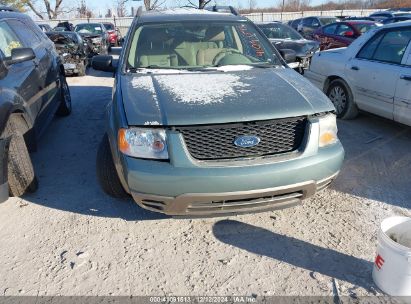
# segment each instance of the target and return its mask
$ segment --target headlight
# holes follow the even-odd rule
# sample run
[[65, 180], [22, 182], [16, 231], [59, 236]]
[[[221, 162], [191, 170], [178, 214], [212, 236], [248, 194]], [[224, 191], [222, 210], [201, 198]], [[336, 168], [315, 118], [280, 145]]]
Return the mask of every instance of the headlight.
[[168, 159], [168, 153], [166, 139], [166, 134], [165, 130], [161, 129], [139, 128], [130, 128], [128, 129], [120, 129], [118, 133], [118, 146], [120, 151], [124, 154], [134, 157], [150, 159]]
[[92, 43], [101, 43], [102, 39], [100, 38], [92, 38], [91, 41], [92, 39]]
[[64, 53], [62, 54], [63, 58], [69, 56], [71, 54], [67, 53]]
[[319, 139], [319, 147], [324, 147], [335, 143], [338, 141], [337, 134], [338, 131], [336, 121], [336, 116], [333, 114], [329, 114], [325, 116], [320, 118], [319, 119], [320, 130]]

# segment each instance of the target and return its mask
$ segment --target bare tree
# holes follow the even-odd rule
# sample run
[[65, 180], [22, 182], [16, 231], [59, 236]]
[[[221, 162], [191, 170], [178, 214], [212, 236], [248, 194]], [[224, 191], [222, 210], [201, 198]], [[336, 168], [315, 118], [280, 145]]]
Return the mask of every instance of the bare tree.
[[77, 16], [80, 18], [89, 18], [93, 17], [93, 13], [92, 11], [87, 5], [85, 0], [81, 0], [81, 1], [78, 8], [77, 9]]
[[165, 3], [165, 0], [144, 0], [145, 9], [148, 11], [157, 9]]
[[126, 0], [117, 0], [116, 5], [116, 12], [118, 17], [125, 17], [127, 13], [125, 3], [128, 1]]
[[41, 19], [44, 19], [44, 15], [47, 15], [48, 19], [56, 19], [60, 13], [74, 11], [71, 9], [64, 11], [62, 5], [63, 0], [54, 0], [53, 3], [48, 0], [38, 0], [40, 1], [34, 0], [12, 0], [9, 2], [14, 2], [18, 3], [20, 7], [29, 8], [35, 15]]
[[200, 9], [204, 9], [205, 6], [211, 2], [211, 0], [198, 0], [198, 5], [197, 5], [193, 2], [190, 0], [188, 0], [188, 1], [190, 5], [190, 6], [194, 7], [198, 7]]
[[251, 12], [255, 9], [256, 5], [256, 1], [254, 0], [248, 0], [249, 11]]

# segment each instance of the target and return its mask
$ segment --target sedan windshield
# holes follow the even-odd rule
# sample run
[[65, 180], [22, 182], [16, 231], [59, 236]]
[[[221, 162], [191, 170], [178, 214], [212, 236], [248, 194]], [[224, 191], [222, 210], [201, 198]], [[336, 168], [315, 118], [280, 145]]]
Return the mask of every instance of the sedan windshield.
[[378, 26], [380, 24], [376, 23], [355, 23], [351, 25], [356, 29], [356, 30], [362, 34], [363, 34], [369, 30], [373, 28]]
[[134, 32], [127, 58], [127, 68], [160, 68], [179, 69], [213, 67], [229, 65], [244, 65], [269, 66], [281, 64], [268, 40], [260, 34], [251, 23], [238, 22], [234, 23], [184, 22], [153, 25], [143, 25], [137, 28]]
[[273, 24], [260, 26], [264, 34], [270, 39], [282, 39], [299, 40], [304, 38], [296, 31], [290, 27], [279, 23], [275, 23]]
[[100, 34], [102, 33], [102, 29], [100, 25], [98, 24], [79, 24], [75, 27], [75, 31], [80, 33], [87, 34]]

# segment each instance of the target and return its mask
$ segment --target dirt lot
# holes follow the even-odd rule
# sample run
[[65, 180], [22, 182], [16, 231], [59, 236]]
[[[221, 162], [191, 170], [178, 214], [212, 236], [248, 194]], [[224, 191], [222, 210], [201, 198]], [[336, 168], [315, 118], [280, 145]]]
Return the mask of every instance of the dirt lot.
[[95, 159], [97, 146], [104, 132], [104, 109], [111, 96], [113, 81], [110, 75], [91, 71], [89, 76], [69, 79], [73, 102], [73, 114], [67, 118], [56, 119], [40, 142], [38, 151], [31, 156], [41, 185], [37, 193], [26, 196], [22, 199], [14, 198], [0, 205], [0, 295], [260, 295], [332, 295], [339, 291], [340, 295], [368, 295], [379, 294], [370, 277], [376, 244], [376, 232], [382, 219], [393, 214], [411, 215], [411, 129], [374, 117], [362, 115], [355, 121], [339, 122], [340, 136], [346, 150], [346, 160], [340, 176], [333, 186], [293, 209], [225, 218], [191, 219], [174, 219], [144, 211], [131, 201], [118, 201], [105, 195], [98, 186], [95, 171]]

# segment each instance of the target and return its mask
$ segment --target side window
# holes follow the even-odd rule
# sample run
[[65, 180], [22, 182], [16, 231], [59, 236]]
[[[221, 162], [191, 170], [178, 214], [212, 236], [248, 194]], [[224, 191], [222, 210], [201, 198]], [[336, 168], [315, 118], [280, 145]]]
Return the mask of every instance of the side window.
[[18, 20], [10, 20], [9, 23], [10, 26], [16, 33], [20, 38], [26, 47], [28, 47], [35, 48], [41, 41], [40, 39], [32, 29], [32, 28], [28, 26], [22, 22]]
[[367, 43], [360, 51], [357, 55], [357, 58], [366, 59], [372, 59], [377, 47], [381, 40], [384, 34], [383, 32], [378, 32], [374, 37], [370, 39]]
[[341, 26], [340, 24], [337, 30], [336, 35], [340, 36], [344, 36], [345, 33], [351, 31], [353, 31], [353, 29], [349, 27], [349, 26], [345, 24], [341, 24]]
[[323, 32], [326, 34], [333, 35], [335, 33], [337, 26], [337, 24], [332, 24], [328, 26], [326, 26], [323, 28]]
[[12, 49], [22, 47], [22, 44], [20, 40], [10, 27], [6, 22], [0, 22], [0, 49], [4, 55], [5, 56], [7, 57], [11, 56], [11, 51]]
[[313, 18], [306, 18], [304, 19], [303, 20], [303, 24], [301, 25], [306, 26], [312, 26], [313, 20]]
[[402, 28], [404, 29], [399, 29], [390, 31], [382, 32], [373, 37], [371, 41], [364, 46], [357, 56], [358, 58], [362, 58], [367, 59], [397, 64], [400, 64], [408, 45], [411, 40], [411, 29], [407, 28]]
[[379, 61], [400, 64], [401, 62], [407, 47], [411, 39], [411, 29], [406, 30], [399, 30], [387, 32], [381, 41], [374, 55], [373, 59]]
[[316, 18], [312, 18], [311, 25], [312, 27], [317, 28], [321, 26], [321, 25], [318, 19]]

